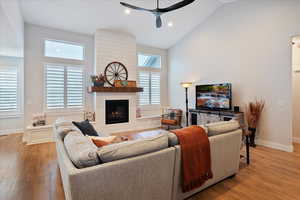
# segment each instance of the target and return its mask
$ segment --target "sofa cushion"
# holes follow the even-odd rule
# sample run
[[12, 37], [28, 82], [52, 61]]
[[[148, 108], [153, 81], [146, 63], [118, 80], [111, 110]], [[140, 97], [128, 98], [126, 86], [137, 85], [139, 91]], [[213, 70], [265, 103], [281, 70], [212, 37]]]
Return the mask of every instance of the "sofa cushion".
[[84, 135], [94, 136], [98, 136], [98, 134], [96, 130], [94, 128], [92, 124], [89, 124], [91, 123], [87, 120], [80, 122], [73, 122], [75, 121], [71, 122], [78, 128], [79, 128]]
[[[177, 136], [173, 133], [171, 132], [169, 132], [167, 133], [168, 137], [168, 142], [170, 147], [171, 147], [175, 146], [179, 144]], [[201, 125], [199, 126], [201, 127], [205, 130], [206, 134], [208, 130], [205, 126]]]
[[212, 136], [222, 134], [228, 132], [230, 132], [236, 130], [240, 128], [240, 126], [239, 122], [235, 120], [233, 120], [229, 121], [219, 122], [208, 124], [206, 126], [208, 130], [208, 136]]
[[168, 138], [167, 134], [160, 134], [158, 135], [153, 137], [129, 141], [113, 144], [108, 145], [98, 149], [98, 155], [102, 162], [109, 162], [122, 159], [136, 156], [152, 152], [158, 151], [165, 148], [168, 148]]
[[76, 128], [71, 126], [67, 127], [68, 126], [64, 126], [56, 128], [56, 135], [59, 139], [63, 140], [68, 133], [72, 131], [77, 131], [77, 130]]
[[77, 131], [72, 131], [67, 134], [64, 139], [64, 144], [67, 151], [70, 159], [77, 168], [81, 168], [93, 166], [101, 163], [97, 155], [97, 151], [98, 149], [89, 138]]

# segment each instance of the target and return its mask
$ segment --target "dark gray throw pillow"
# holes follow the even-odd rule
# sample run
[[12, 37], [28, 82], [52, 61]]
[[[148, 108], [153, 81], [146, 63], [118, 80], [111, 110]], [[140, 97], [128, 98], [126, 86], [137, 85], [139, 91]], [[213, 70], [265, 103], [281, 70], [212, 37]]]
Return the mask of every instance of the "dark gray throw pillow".
[[86, 121], [78, 122], [73, 122], [75, 121], [71, 122], [85, 135], [94, 136], [98, 136], [98, 134], [96, 130], [94, 128], [92, 124], [90, 124], [88, 120], [84, 120]]

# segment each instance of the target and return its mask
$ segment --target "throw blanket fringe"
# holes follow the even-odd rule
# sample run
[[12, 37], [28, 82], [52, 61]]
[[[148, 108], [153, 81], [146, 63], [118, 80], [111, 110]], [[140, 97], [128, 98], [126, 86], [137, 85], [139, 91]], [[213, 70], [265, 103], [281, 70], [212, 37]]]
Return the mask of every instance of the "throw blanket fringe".
[[187, 192], [197, 188], [203, 185], [208, 179], [213, 178], [213, 174], [211, 168], [211, 161], [210, 146], [209, 142], [208, 137], [204, 129], [199, 126], [191, 126], [188, 127], [171, 131], [178, 137], [179, 143], [181, 147], [182, 166], [183, 172], [182, 191]]

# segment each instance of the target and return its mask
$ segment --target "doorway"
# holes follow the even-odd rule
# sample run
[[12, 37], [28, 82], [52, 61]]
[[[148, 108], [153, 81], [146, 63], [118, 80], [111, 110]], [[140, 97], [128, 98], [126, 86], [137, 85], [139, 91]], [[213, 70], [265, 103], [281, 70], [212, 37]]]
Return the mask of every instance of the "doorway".
[[292, 84], [293, 92], [292, 90], [293, 106], [293, 122], [292, 120], [293, 126], [293, 142], [297, 142], [300, 143], [300, 36], [297, 36], [292, 38]]

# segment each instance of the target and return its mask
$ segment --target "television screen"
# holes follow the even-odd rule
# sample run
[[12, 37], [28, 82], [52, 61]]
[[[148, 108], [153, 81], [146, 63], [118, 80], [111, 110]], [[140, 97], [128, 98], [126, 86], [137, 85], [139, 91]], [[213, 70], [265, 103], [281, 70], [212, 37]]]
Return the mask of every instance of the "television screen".
[[231, 84], [229, 83], [226, 83], [222, 84], [201, 85], [196, 86], [196, 109], [202, 109], [221, 110], [230, 110], [231, 108]]

